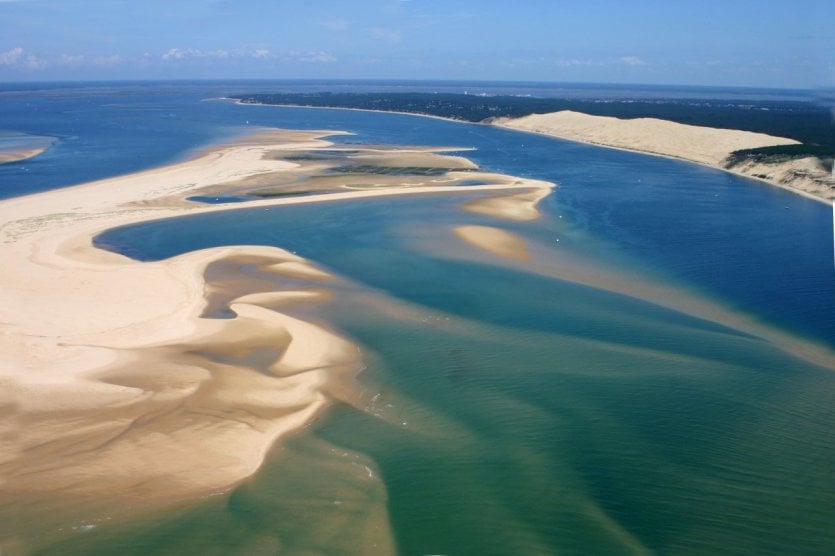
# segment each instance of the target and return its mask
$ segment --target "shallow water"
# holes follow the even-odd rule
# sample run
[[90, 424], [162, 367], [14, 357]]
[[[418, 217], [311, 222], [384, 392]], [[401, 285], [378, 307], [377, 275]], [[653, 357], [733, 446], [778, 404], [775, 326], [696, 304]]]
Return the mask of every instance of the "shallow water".
[[[784, 553], [808, 542], [809, 554], [831, 545], [829, 479], [833, 450], [829, 440], [833, 373], [787, 355], [747, 334], [624, 296], [532, 274], [525, 268], [468, 260], [468, 246], [452, 244], [451, 225], [460, 223], [499, 224], [493, 219], [462, 214], [457, 208], [464, 198], [379, 200], [248, 212], [244, 218], [232, 213], [125, 228], [99, 238], [135, 255], [154, 258], [175, 254], [198, 239], [203, 246], [251, 241], [280, 244], [394, 299], [375, 303], [338, 297], [329, 310], [330, 321], [366, 348], [371, 367], [360, 377], [372, 402], [362, 409], [340, 406], [286, 449], [307, 452], [308, 443], [326, 443], [344, 458], [369, 458], [386, 489], [392, 530], [403, 553], [626, 553], [637, 552]], [[262, 505], [260, 489], [281, 488], [284, 450], [257, 480], [232, 494]], [[510, 226], [530, 240], [558, 231], [577, 246], [586, 232], [546, 220]], [[322, 486], [319, 472], [291, 479], [310, 482], [340, 501], [345, 485]], [[258, 530], [300, 550], [311, 545], [287, 543], [297, 533], [269, 528]], [[331, 508], [327, 518], [316, 505], [318, 521], [345, 519]], [[372, 488], [360, 475], [348, 490]], [[323, 462], [308, 460], [300, 467], [314, 469]], [[648, 272], [633, 265], [628, 272]]]
[[[346, 129], [358, 134], [338, 141], [478, 147], [466, 155], [490, 170], [560, 182], [560, 188], [542, 203], [543, 219], [529, 223], [507, 223], [458, 209], [473, 193], [247, 210], [144, 224], [108, 232], [98, 242], [141, 259], [155, 259], [210, 245], [263, 243], [288, 248], [351, 280], [356, 288], [331, 300], [324, 309], [332, 326], [362, 346], [367, 368], [359, 377], [364, 404], [336, 404], [322, 419], [275, 450], [258, 476], [230, 492], [175, 511], [79, 530], [41, 550], [54, 554], [227, 553], [254, 554], [318, 552], [378, 554], [389, 539], [402, 554], [799, 554], [835, 553], [832, 424], [835, 393], [833, 371], [794, 357], [726, 322], [711, 322], [634, 297], [566, 281], [543, 272], [541, 265], [581, 261], [586, 271], [641, 281], [757, 322], [778, 334], [835, 348], [834, 303], [830, 208], [779, 190], [694, 165], [489, 128], [391, 114], [199, 104], [184, 97], [173, 104], [214, 138], [231, 133], [234, 118], [287, 128]], [[532, 263], [507, 263], [456, 240], [451, 228], [463, 224], [496, 226], [518, 234], [536, 248]]]

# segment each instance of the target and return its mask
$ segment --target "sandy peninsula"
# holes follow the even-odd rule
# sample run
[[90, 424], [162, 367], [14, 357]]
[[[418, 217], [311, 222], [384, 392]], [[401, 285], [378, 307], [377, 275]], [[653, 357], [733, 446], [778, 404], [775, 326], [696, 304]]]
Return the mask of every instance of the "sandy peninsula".
[[604, 116], [596, 116], [570, 111], [562, 111], [546, 114], [534, 114], [518, 118], [501, 118], [493, 123], [502, 127], [543, 134], [568, 140], [677, 158], [710, 166], [768, 182], [820, 200], [831, 200], [835, 195], [835, 182], [817, 157], [809, 157], [777, 163], [733, 162], [730, 157], [731, 153], [738, 150], [779, 145], [800, 144], [795, 140], [746, 131], [695, 126], [652, 118], [622, 119]]
[[[104, 230], [141, 221], [242, 208], [242, 204], [205, 204], [186, 201], [187, 196], [256, 191], [264, 196], [245, 205], [259, 208], [387, 195], [460, 193], [459, 181], [480, 180], [465, 191], [522, 194], [523, 214], [552, 184], [480, 172], [467, 160], [426, 149], [350, 148], [336, 146], [321, 138], [334, 133], [266, 130], [232, 144], [211, 149], [188, 161], [133, 174], [0, 202], [0, 397], [4, 418], [0, 423], [0, 492], [17, 509], [46, 501], [71, 505], [101, 497], [138, 504], [169, 502], [221, 491], [255, 473], [276, 440], [306, 424], [335, 397], [350, 401], [352, 378], [361, 365], [359, 348], [322, 324], [294, 316], [294, 307], [311, 307], [328, 299], [330, 285], [341, 280], [307, 260], [279, 248], [246, 246], [207, 249], [156, 262], [140, 262], [94, 247], [93, 238]], [[352, 179], [338, 184], [322, 171], [345, 166], [344, 174]], [[422, 175], [405, 175], [400, 169], [418, 164], [435, 169]], [[310, 196], [296, 196], [300, 182], [311, 184]], [[254, 269], [242, 283], [240, 265]], [[234, 318], [209, 318], [220, 310]], [[499, 202], [508, 211], [512, 201]]]

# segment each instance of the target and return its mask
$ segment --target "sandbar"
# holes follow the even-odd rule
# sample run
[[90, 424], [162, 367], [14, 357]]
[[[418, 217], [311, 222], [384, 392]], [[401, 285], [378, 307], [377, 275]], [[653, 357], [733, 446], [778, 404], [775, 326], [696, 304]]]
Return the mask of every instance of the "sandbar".
[[7, 130], [0, 130], [0, 164], [22, 161], [40, 155], [56, 141], [56, 137], [43, 136]]
[[500, 257], [517, 260], [529, 260], [529, 255], [527, 251], [527, 246], [524, 240], [512, 233], [502, 229], [489, 226], [467, 225], [454, 228], [454, 233], [460, 238], [473, 245]]
[[9, 150], [0, 151], [0, 164], [2, 164], [24, 160], [35, 157], [45, 151], [45, 147], [41, 148]]
[[[70, 508], [81, 499], [126, 500], [129, 507], [169, 503], [224, 491], [255, 473], [276, 441], [310, 422], [339, 391], [348, 397], [352, 379], [361, 367], [361, 350], [322, 322], [296, 316], [292, 308], [327, 302], [330, 284], [341, 279], [302, 257], [276, 247], [241, 246], [204, 249], [157, 262], [140, 262], [93, 246], [93, 238], [107, 229], [138, 222], [241, 208], [241, 204], [208, 204], [186, 201], [189, 196], [238, 188], [248, 181], [305, 176], [312, 179], [345, 160], [320, 160], [316, 155], [336, 148], [322, 138], [339, 132], [262, 130], [255, 135], [199, 153], [194, 159], [137, 173], [0, 202], [0, 355], [0, 406], [5, 417], [0, 423], [0, 490], [10, 509], [60, 499]], [[480, 172], [465, 160], [419, 149], [397, 162], [397, 152], [359, 152], [361, 171], [384, 180], [367, 188], [314, 187], [308, 196], [262, 197], [245, 205], [266, 209], [274, 206], [395, 195], [544, 191], [552, 184]], [[415, 167], [439, 163], [445, 172], [424, 171], [426, 176], [398, 175], [401, 167]], [[463, 188], [455, 184], [466, 178], [485, 182]], [[234, 273], [242, 264], [252, 269], [244, 279]], [[295, 162], [275, 153], [297, 154]]]

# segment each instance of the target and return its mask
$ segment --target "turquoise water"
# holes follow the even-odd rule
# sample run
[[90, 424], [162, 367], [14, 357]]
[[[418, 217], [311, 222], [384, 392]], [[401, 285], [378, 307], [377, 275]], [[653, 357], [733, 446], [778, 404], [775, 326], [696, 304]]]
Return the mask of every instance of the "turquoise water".
[[[463, 215], [457, 208], [463, 198], [368, 201], [217, 215], [124, 228], [99, 239], [134, 255], [154, 258], [172, 255], [199, 241], [201, 246], [253, 242], [283, 245], [420, 312], [421, 319], [398, 320], [385, 308], [341, 298], [328, 309], [331, 323], [366, 348], [370, 365], [360, 378], [375, 403], [359, 408], [342, 405], [279, 454], [254, 483], [237, 490], [214, 511], [219, 522], [244, 520], [260, 535], [297, 539], [298, 530], [287, 531], [262, 516], [298, 512], [268, 494], [308, 483], [320, 506], [313, 510], [317, 522], [330, 523], [333, 503], [347, 488], [307, 472], [329, 453], [322, 445], [372, 461], [384, 483], [391, 525], [403, 554], [616, 553], [826, 553], [833, 546], [830, 478], [832, 372], [788, 356], [746, 334], [621, 295], [534, 275], [524, 269], [460, 259], [447, 231], [456, 223], [497, 224], [493, 219]], [[559, 232], [574, 251], [589, 246], [603, 256], [608, 247], [589, 239], [574, 225], [558, 225], [550, 212], [541, 222], [509, 226], [532, 241]], [[223, 549], [232, 550], [252, 533], [249, 529]], [[133, 534], [155, 538], [158, 524]], [[200, 521], [187, 514], [181, 526], [188, 530]], [[291, 480], [283, 475], [287, 465], [300, 468]], [[300, 538], [291, 548], [310, 548], [310, 539]], [[338, 536], [360, 543], [348, 530]], [[300, 530], [316, 531], [307, 518]], [[362, 505], [376, 495], [362, 491]], [[629, 272], [651, 272], [632, 265]]]
[[[358, 133], [339, 141], [477, 147], [466, 154], [490, 170], [557, 181], [561, 187], [542, 203], [543, 219], [529, 223], [508, 223], [462, 212], [458, 207], [474, 193], [247, 210], [150, 223], [111, 231], [96, 241], [139, 259], [159, 259], [206, 246], [260, 243], [288, 248], [351, 280], [353, 286], [322, 309], [333, 327], [362, 346], [367, 367], [358, 378], [365, 404], [337, 404], [313, 425], [276, 449], [256, 477], [229, 493], [182, 508], [71, 534], [41, 550], [53, 554], [223, 554], [380, 553], [373, 543], [387, 529], [401, 554], [830, 554], [835, 552], [832, 425], [835, 393], [833, 371], [794, 357], [726, 322], [712, 322], [635, 297], [560, 279], [560, 265], [576, 264], [595, 277], [612, 276], [674, 290], [685, 310], [690, 301], [708, 304], [792, 338], [835, 348], [831, 208], [778, 190], [693, 165], [477, 126], [388, 114], [233, 106], [184, 97], [171, 101], [182, 117], [179, 153], [236, 132], [244, 121], [290, 128], [343, 129]], [[450, 230], [461, 223], [496, 226], [515, 232], [531, 244], [534, 262], [508, 264], [457, 241]], [[45, 158], [40, 179], [46, 182], [53, 171]], [[182, 121], [197, 121], [198, 135]], [[163, 124], [149, 117], [149, 129]]]

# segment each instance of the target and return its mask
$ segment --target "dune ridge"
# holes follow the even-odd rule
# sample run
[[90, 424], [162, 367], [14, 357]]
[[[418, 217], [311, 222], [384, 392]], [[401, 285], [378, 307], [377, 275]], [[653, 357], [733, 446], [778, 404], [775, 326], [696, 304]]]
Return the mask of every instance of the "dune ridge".
[[795, 140], [747, 131], [702, 127], [653, 118], [622, 119], [608, 116], [596, 116], [570, 111], [560, 111], [546, 114], [534, 114], [517, 118], [500, 118], [491, 123], [502, 127], [547, 135], [573, 141], [682, 159], [706, 165], [770, 183], [817, 200], [830, 201], [835, 197], [835, 179], [825, 170], [821, 161], [813, 156], [776, 162], [734, 161], [730, 155], [735, 151], [769, 146], [801, 144]]

